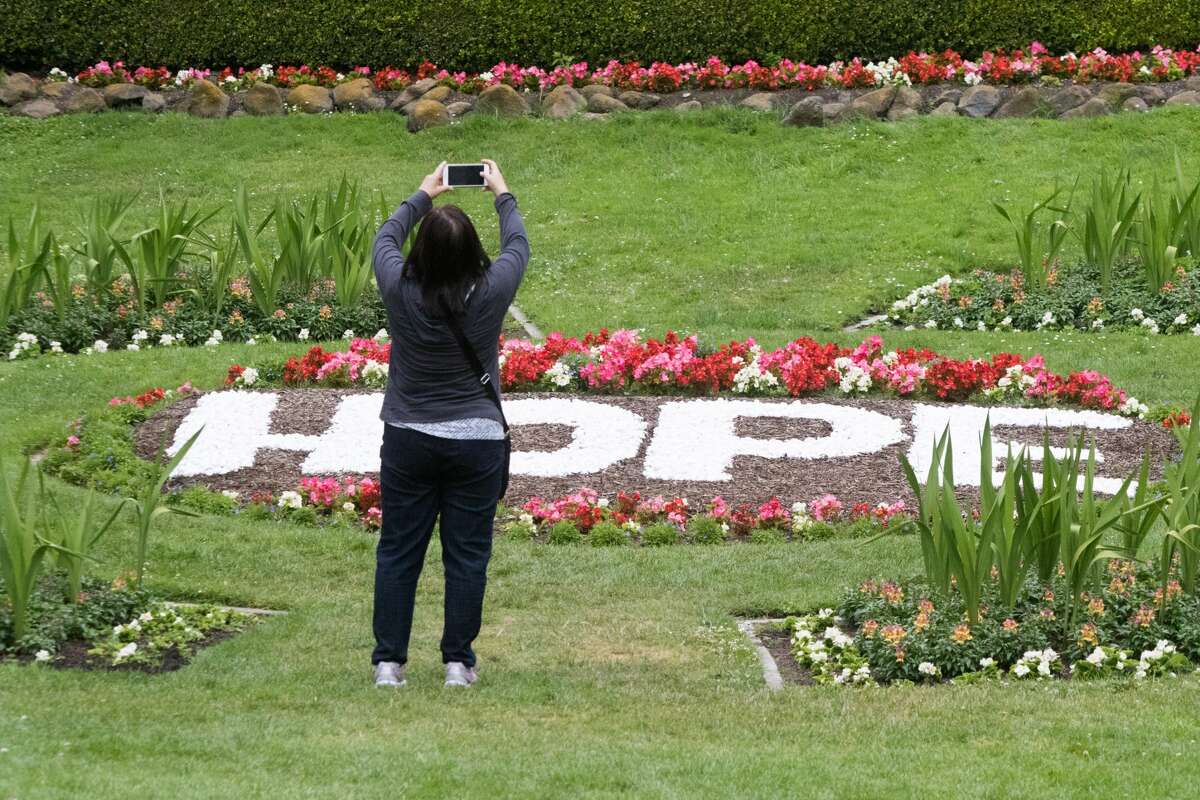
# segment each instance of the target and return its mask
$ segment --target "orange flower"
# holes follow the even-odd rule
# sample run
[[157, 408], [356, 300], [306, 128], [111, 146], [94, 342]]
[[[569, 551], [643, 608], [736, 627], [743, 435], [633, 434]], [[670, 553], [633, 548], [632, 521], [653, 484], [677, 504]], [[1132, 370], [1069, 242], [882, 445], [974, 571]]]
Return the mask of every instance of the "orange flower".
[[962, 623], [955, 627], [951, 635], [951, 639], [957, 644], [964, 644], [973, 638], [968, 624]]
[[1137, 612], [1133, 613], [1132, 624], [1142, 627], [1148, 627], [1153, 623], [1155, 616], [1155, 612], [1152, 608], [1142, 605]]
[[878, 631], [879, 627], [879, 623], [875, 620], [871, 619], [866, 621], [863, 625], [861, 632], [863, 637], [867, 639], [870, 639], [874, 637]]
[[1085, 623], [1080, 630], [1078, 639], [1078, 643], [1081, 647], [1087, 645], [1097, 645], [1099, 641], [1098, 629], [1093, 623]]
[[882, 629], [881, 636], [885, 641], [894, 646], [898, 646], [901, 641], [908, 635], [907, 631], [903, 626], [896, 624], [891, 624], [886, 626]]
[[885, 582], [880, 591], [881, 597], [890, 604], [896, 605], [902, 602], [904, 597], [903, 589], [898, 585], [892, 582]]
[[1088, 613], [1094, 616], [1104, 616], [1105, 612], [1105, 606], [1104, 602], [1101, 598], [1095, 597], [1089, 600], [1088, 607]]
[[1002, 626], [1003, 630], [1007, 633], [1014, 633], [1020, 628], [1019, 624], [1013, 618], [1008, 618], [1003, 621]]

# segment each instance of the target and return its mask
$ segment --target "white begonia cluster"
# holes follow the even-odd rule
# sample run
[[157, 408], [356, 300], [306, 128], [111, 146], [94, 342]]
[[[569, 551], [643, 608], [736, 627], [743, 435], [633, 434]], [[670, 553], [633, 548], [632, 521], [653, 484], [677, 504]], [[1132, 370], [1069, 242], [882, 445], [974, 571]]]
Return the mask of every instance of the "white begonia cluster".
[[1036, 650], [1026, 651], [1023, 655], [1010, 669], [1011, 674], [1018, 678], [1025, 678], [1031, 676], [1037, 679], [1047, 678], [1051, 676], [1056, 665], [1061, 666], [1060, 656], [1051, 647], [1040, 651]]
[[369, 360], [360, 368], [360, 374], [363, 381], [367, 386], [381, 387], [385, 386], [388, 378], [388, 365], [374, 360]]
[[221, 491], [222, 496], [235, 501], [240, 498], [240, 493], [236, 491], [227, 489]]
[[734, 357], [733, 363], [744, 363], [733, 377], [733, 392], [740, 394], [756, 394], [767, 393], [779, 386], [779, 380], [774, 374], [762, 367], [759, 358], [762, 352], [761, 347], [756, 345], [751, 349], [752, 359], [747, 363], [740, 357]]
[[1161, 660], [1176, 652], [1176, 646], [1168, 640], [1158, 640], [1153, 650], [1142, 650], [1134, 676], [1138, 680], [1146, 677], [1149, 670], [1154, 666], [1154, 662]]
[[1182, 327], [1186, 327], [1189, 321], [1186, 313], [1181, 313], [1173, 320], [1172, 324], [1176, 326]]
[[1136, 397], [1129, 396], [1121, 405], [1118, 410], [1121, 415], [1143, 419], [1149, 410], [1147, 405], [1139, 401]]
[[1023, 396], [1037, 381], [1033, 376], [1026, 373], [1022, 365], [1014, 365], [1007, 368], [1005, 374], [998, 379], [995, 386], [984, 390], [984, 395], [991, 399], [999, 398], [1007, 394], [1011, 394]]
[[373, 339], [377, 342], [384, 343], [390, 341], [390, 336], [388, 332], [385, 328], [381, 328], [374, 334]]
[[937, 677], [940, 673], [940, 668], [931, 662], [923, 661], [918, 666], [918, 672], [923, 675], [930, 677]]
[[1035, 330], [1040, 330], [1047, 327], [1051, 327], [1057, 324], [1057, 320], [1052, 311], [1046, 311], [1039, 323], [1035, 326]]
[[342, 338], [348, 340], [354, 339], [355, 334], [352, 329], [348, 329], [343, 331]]
[[303, 500], [300, 494], [295, 491], [289, 490], [281, 493], [278, 499], [277, 503], [280, 508], [300, 508], [303, 504]]
[[918, 307], [929, 305], [929, 298], [940, 290], [948, 288], [954, 281], [947, 273], [932, 283], [918, 287], [910, 292], [907, 296], [894, 302], [891, 307], [893, 312], [898, 312], [892, 315], [898, 317], [898, 313]]
[[565, 388], [571, 385], [573, 374], [571, 367], [562, 360], [557, 360], [544, 374], [543, 379], [551, 386], [557, 388]]
[[259, 377], [259, 373], [257, 369], [252, 367], [246, 367], [236, 381], [236, 385], [247, 387], [253, 387], [257, 382]]
[[222, 343], [223, 339], [223, 335], [219, 329], [214, 329], [212, 333], [205, 343], [205, 346], [216, 346]]
[[843, 393], [849, 394], [854, 393], [865, 393], [869, 391], [872, 385], [872, 381], [869, 371], [848, 357], [838, 357], [833, 364], [839, 376], [839, 387]]
[[1146, 328], [1150, 333], [1155, 335], [1160, 333], [1160, 326], [1155, 319], [1147, 317], [1140, 322], [1141, 327]]
[[966, 85], [971, 86], [979, 85], [983, 81], [983, 77], [977, 72], [965, 72], [964, 75], [963, 80]]
[[809, 512], [807, 503], [801, 501], [797, 501], [791, 507], [791, 525], [793, 532], [799, 533], [807, 530], [812, 527], [814, 521]]
[[129, 642], [118, 651], [113, 658], [113, 665], [118, 664], [135, 654], [138, 649], [138, 645], [137, 642]]
[[9, 357], [9, 361], [19, 359], [26, 354], [37, 355], [40, 351], [37, 336], [27, 332], [22, 332], [17, 335], [13, 348], [10, 352]]
[[900, 63], [892, 56], [886, 62], [871, 62], [866, 65], [865, 70], [872, 75], [876, 85], [893, 84], [911, 86], [911, 79], [907, 72], [900, 69]]
[[41, 649], [36, 652], [34, 658], [36, 663], [47, 663], [52, 660], [52, 655], [47, 649]]
[[309, 328], [302, 328], [297, 335], [297, 339], [300, 341], [305, 341], [309, 339], [310, 333]]
[[1191, 333], [1195, 336], [1200, 337], [1200, 322], [1191, 329]]

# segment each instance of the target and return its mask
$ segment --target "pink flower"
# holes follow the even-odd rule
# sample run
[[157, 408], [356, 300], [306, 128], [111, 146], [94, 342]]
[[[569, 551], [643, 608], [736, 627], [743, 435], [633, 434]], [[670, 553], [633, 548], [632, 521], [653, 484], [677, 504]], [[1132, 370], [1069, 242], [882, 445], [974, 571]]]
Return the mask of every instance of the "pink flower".
[[69, 435], [66, 440], [66, 446], [71, 448], [75, 447], [80, 444], [80, 437], [73, 435]]
[[812, 501], [809, 505], [810, 513], [815, 520], [822, 521], [829, 521], [836, 520], [841, 514], [844, 507], [840, 500], [835, 496], [831, 494], [827, 494]]

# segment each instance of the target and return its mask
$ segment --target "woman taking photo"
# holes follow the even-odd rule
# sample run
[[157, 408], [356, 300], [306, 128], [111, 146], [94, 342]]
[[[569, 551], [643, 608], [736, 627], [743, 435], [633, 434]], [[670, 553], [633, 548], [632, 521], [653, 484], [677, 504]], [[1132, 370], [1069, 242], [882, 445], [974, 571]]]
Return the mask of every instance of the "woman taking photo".
[[[433, 208], [432, 200], [452, 188], [444, 184], [444, 163], [433, 172], [379, 229], [374, 245], [374, 272], [387, 315], [392, 342], [388, 383], [381, 416], [385, 424], [381, 454], [382, 528], [377, 550], [373, 621], [376, 644], [372, 657], [376, 686], [403, 686], [416, 588], [432, 531], [439, 524], [445, 579], [444, 629], [441, 644], [446, 686], [470, 686], [476, 679], [476, 658], [471, 646], [479, 631], [496, 506], [507, 480], [507, 427], [499, 405], [498, 341], [504, 316], [521, 282], [529, 256], [529, 246], [517, 204], [495, 162], [484, 160], [484, 191], [492, 191], [500, 226], [501, 252], [493, 262], [485, 252], [470, 218], [454, 204]], [[413, 226], [421, 223], [407, 258], [401, 248]]]

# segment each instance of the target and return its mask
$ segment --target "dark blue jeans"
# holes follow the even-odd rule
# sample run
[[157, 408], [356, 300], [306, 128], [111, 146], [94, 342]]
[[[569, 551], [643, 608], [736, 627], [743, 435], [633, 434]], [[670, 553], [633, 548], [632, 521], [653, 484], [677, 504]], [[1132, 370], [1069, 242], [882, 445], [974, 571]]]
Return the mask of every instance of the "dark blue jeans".
[[377, 550], [373, 626], [376, 643], [371, 662], [391, 661], [406, 663], [416, 588], [435, 523], [439, 523], [445, 579], [444, 625], [441, 647], [443, 662], [460, 662], [473, 667], [476, 659], [471, 646], [480, 629], [487, 568], [491, 552], [494, 516], [502, 481], [503, 441], [449, 440], [386, 424], [381, 452], [381, 496], [382, 528]]

